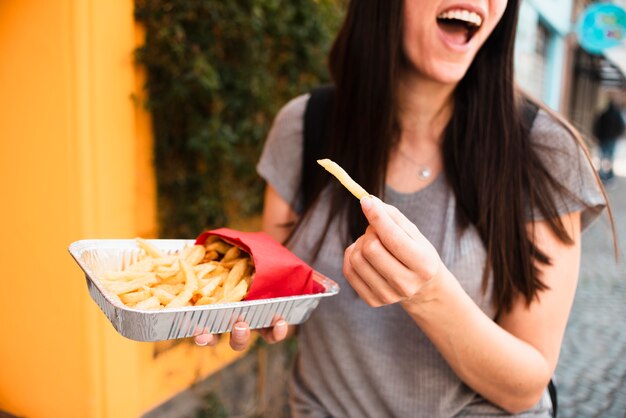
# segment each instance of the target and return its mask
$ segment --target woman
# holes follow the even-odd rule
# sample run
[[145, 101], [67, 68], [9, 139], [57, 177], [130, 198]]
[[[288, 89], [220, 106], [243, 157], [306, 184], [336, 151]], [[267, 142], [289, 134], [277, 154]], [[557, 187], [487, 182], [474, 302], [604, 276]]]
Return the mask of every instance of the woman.
[[[262, 227], [275, 238], [288, 241], [289, 248], [317, 270], [339, 282], [343, 290], [338, 296], [322, 301], [307, 322], [298, 328], [299, 350], [289, 389], [294, 417], [367, 417], [550, 416], [552, 408], [546, 389], [556, 367], [561, 342], [575, 292], [579, 266], [581, 230], [600, 212], [605, 200], [583, 150], [567, 126], [544, 111], [539, 112], [529, 133], [522, 121], [519, 101], [513, 86], [513, 49], [518, 1], [488, 0], [465, 2], [421, 0], [353, 0], [330, 56], [330, 67], [335, 87], [328, 157], [340, 163], [366, 190], [384, 199], [365, 198], [359, 203], [335, 182], [329, 182], [310, 204], [303, 205], [300, 187], [303, 119], [308, 96], [293, 99], [277, 116], [257, 170], [268, 181]], [[230, 338], [233, 349], [242, 349], [249, 343], [249, 328], [239, 322]], [[294, 328], [279, 320], [272, 329], [261, 332], [270, 342], [281, 341]], [[195, 338], [198, 344], [214, 343], [216, 337], [204, 335]]]
[[599, 176], [604, 184], [610, 183], [614, 176], [613, 167], [615, 150], [618, 139], [623, 135], [625, 128], [625, 124], [618, 106], [614, 99], [611, 97], [607, 106], [595, 119], [593, 127], [593, 133], [599, 143], [600, 149], [600, 153]]

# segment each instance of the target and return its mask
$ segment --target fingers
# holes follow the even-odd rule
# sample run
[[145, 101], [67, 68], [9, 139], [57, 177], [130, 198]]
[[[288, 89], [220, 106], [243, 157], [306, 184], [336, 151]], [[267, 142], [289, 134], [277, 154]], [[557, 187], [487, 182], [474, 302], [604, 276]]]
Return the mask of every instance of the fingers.
[[[241, 321], [234, 324], [232, 329], [230, 339], [230, 345], [233, 350], [238, 351], [243, 351], [250, 345], [251, 339], [251, 330], [246, 322]], [[277, 317], [271, 327], [258, 330], [261, 335], [268, 343], [272, 344], [285, 340], [289, 333], [289, 325], [284, 319]], [[212, 335], [205, 330], [194, 337], [194, 342], [199, 346], [215, 346], [219, 340], [219, 335]]]
[[248, 324], [244, 322], [236, 322], [231, 332], [230, 343], [231, 348], [236, 351], [241, 351], [245, 350], [248, 346], [250, 342], [250, 329]]
[[437, 252], [430, 242], [422, 235], [418, 228], [395, 207], [385, 204], [376, 197], [364, 197], [361, 201], [362, 210], [380, 242], [388, 251], [396, 259], [410, 270], [417, 273], [423, 278], [432, 278], [437, 271], [441, 261]]
[[[358, 241], [347, 249], [344, 258], [344, 274], [351, 285], [364, 301], [370, 305], [375, 307], [395, 303], [404, 297], [393, 286], [395, 282], [386, 278], [383, 273], [374, 266], [364, 257], [363, 248], [364, 237], [361, 237]], [[390, 265], [395, 264], [399, 270], [407, 270], [404, 266], [387, 253], [387, 262], [382, 262], [386, 270]], [[380, 243], [379, 245], [384, 252], [386, 252]]]
[[196, 345], [201, 346], [212, 346], [216, 345], [219, 339], [219, 336], [212, 334], [208, 333], [205, 329], [201, 334], [194, 336], [194, 341]]
[[274, 344], [283, 341], [287, 336], [289, 332], [289, 327], [286, 321], [277, 317], [274, 322], [272, 326], [268, 328], [260, 329], [259, 333], [266, 342], [270, 344]]

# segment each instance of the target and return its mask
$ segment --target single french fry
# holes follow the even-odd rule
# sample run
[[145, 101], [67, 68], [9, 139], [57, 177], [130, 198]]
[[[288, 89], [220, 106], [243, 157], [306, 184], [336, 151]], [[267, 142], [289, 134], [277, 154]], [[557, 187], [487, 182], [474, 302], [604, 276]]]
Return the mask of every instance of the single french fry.
[[211, 250], [206, 252], [204, 257], [202, 261], [202, 263], [205, 263], [210, 262], [219, 258], [219, 254], [218, 252], [214, 250]]
[[193, 269], [187, 262], [180, 258], [179, 263], [185, 277], [185, 284], [184, 289], [189, 291], [194, 292], [198, 289], [198, 280]]
[[180, 267], [178, 266], [159, 266], [155, 268], [156, 276], [161, 279], [166, 279], [171, 277], [174, 276], [180, 272]]
[[196, 265], [202, 261], [205, 255], [206, 251], [203, 245], [194, 245], [185, 249], [184, 249], [182, 253], [182, 257], [186, 262], [192, 266]]
[[182, 271], [178, 271], [175, 275], [165, 278], [161, 279], [161, 283], [168, 284], [184, 284], [185, 282], [185, 277], [183, 272]]
[[147, 257], [134, 263], [127, 267], [124, 271], [129, 272], [151, 272], [154, 267], [154, 259], [151, 257]]
[[120, 299], [123, 303], [128, 305], [131, 304], [135, 304], [147, 299], [151, 297], [152, 293], [149, 291], [143, 290], [140, 290], [133, 292], [119, 295]]
[[142, 238], [136, 238], [136, 241], [139, 247], [143, 249], [147, 254], [153, 257], [160, 258], [165, 256], [165, 254], [160, 250], [146, 240]]
[[203, 296], [195, 302], [195, 306], [199, 306], [213, 304], [217, 301], [216, 300], [214, 297], [204, 296]]
[[141, 271], [132, 271], [122, 270], [124, 271], [106, 272], [103, 275], [103, 280], [114, 281], [120, 281], [120, 282], [136, 280], [137, 279], [141, 279], [151, 274], [153, 274]]
[[319, 164], [340, 181], [342, 185], [348, 189], [352, 194], [360, 200], [364, 197], [370, 195], [367, 191], [351, 178], [343, 168], [333, 161], [329, 159], [316, 160]]
[[241, 251], [238, 247], [234, 246], [232, 246], [224, 255], [224, 256], [221, 260], [222, 264], [223, 263], [236, 259], [240, 257]]
[[183, 289], [171, 302], [166, 305], [167, 308], [177, 308], [187, 306], [188, 301], [189, 302], [193, 295], [193, 291], [192, 291], [188, 289]]
[[223, 285], [224, 291], [225, 296], [239, 283], [245, 272], [247, 264], [247, 259], [239, 259], [233, 267], [229, 273], [227, 278]]
[[214, 235], [209, 235], [206, 239], [204, 244], [205, 246], [206, 247], [212, 243], [222, 239], [218, 236]]
[[212, 250], [216, 251], [221, 254], [224, 254], [233, 246], [221, 240], [218, 241], [213, 242], [207, 246], [206, 247], [207, 251], [211, 251]]
[[224, 294], [224, 290], [223, 286], [219, 286], [215, 291], [212, 297], [214, 297], [217, 301], [221, 300]]
[[106, 288], [111, 292], [117, 295], [132, 292], [141, 288], [144, 286], [148, 286], [159, 281], [152, 273], [147, 273], [144, 278], [139, 278], [129, 281], [110, 281], [104, 280], [102, 281]]
[[176, 256], [172, 255], [168, 255], [163, 257], [157, 258], [153, 258], [153, 264], [156, 266], [171, 266], [176, 262], [177, 258]]
[[165, 305], [169, 304], [175, 297], [175, 294], [170, 293], [163, 289], [161, 288], [155, 287], [151, 289], [151, 290], [154, 296], [159, 300], [160, 304]]
[[192, 267], [198, 279], [202, 279], [204, 278], [218, 267], [214, 264], [206, 263], [201, 263], [203, 264], [198, 264]]
[[241, 280], [235, 287], [225, 294], [223, 298], [216, 303], [238, 302], [242, 300], [245, 296], [248, 290], [248, 286], [246, 280]]
[[212, 296], [215, 291], [219, 286], [223, 284], [223, 283], [227, 277], [226, 273], [222, 274], [224, 275], [210, 279], [207, 284], [201, 288], [196, 292], [204, 296]]
[[215, 269], [209, 272], [206, 276], [208, 278], [218, 276], [224, 273], [229, 273], [230, 269], [225, 268], [223, 264], [216, 262], [213, 261], [208, 264], [216, 266], [215, 267]]
[[134, 308], [148, 310], [159, 309], [161, 308], [161, 304], [158, 298], [154, 296], [137, 303], [134, 307]]
[[151, 288], [154, 290], [159, 289], [160, 289], [164, 291], [173, 295], [174, 296], [180, 293], [184, 288], [184, 284], [180, 283], [181, 284], [171, 284], [161, 283], [163, 284], [158, 284]]

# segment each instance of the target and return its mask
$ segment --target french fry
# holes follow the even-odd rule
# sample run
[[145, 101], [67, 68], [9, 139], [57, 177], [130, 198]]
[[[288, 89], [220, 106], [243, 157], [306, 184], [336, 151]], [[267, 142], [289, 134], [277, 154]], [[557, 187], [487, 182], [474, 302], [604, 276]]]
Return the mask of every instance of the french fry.
[[207, 251], [215, 251], [219, 253], [220, 254], [224, 254], [233, 246], [221, 240], [213, 242], [206, 247]]
[[140, 271], [132, 271], [122, 270], [124, 271], [106, 272], [103, 276], [103, 280], [114, 281], [120, 281], [120, 282], [136, 280], [137, 279], [141, 279], [152, 273]]
[[189, 301], [192, 297], [194, 292], [188, 289], [183, 289], [171, 302], [166, 305], [166, 308], [178, 308], [186, 306]]
[[202, 261], [204, 263], [219, 259], [219, 254], [218, 252], [214, 250], [211, 250], [206, 252], [204, 257]]
[[223, 286], [225, 295], [229, 293], [231, 289], [233, 289], [239, 282], [243, 276], [245, 272], [247, 264], [247, 259], [238, 259], [234, 265], [229, 273], [227, 278]]
[[162, 252], [153, 245], [146, 240], [142, 238], [136, 238], [136, 241], [140, 248], [141, 248], [149, 255], [153, 257], [160, 258], [165, 256]]
[[240, 257], [241, 251], [238, 247], [234, 246], [233, 245], [224, 255], [224, 256], [221, 261], [223, 263], [236, 259]]
[[221, 285], [222, 285], [227, 276], [225, 273], [224, 275], [216, 277], [212, 279], [210, 279], [208, 283], [198, 290], [198, 293], [205, 297], [208, 296], [212, 296], [212, 295], [217, 288]]
[[228, 302], [234, 302], [241, 301], [245, 296], [248, 290], [248, 286], [246, 280], [241, 280], [235, 287], [225, 294], [223, 298], [219, 302], [227, 303]]
[[181, 284], [171, 284], [161, 283], [163, 284], [158, 284], [151, 288], [154, 289], [160, 289], [169, 293], [173, 295], [176, 295], [181, 292], [184, 288], [184, 284], [180, 283]]
[[104, 272], [100, 280], [108, 290], [119, 298], [120, 302], [130, 307], [149, 310], [167, 308], [174, 308], [240, 301], [247, 293], [254, 275], [254, 262], [248, 253], [216, 236], [210, 236], [204, 245], [194, 245], [183, 248], [176, 254], [166, 254], [149, 242], [141, 238], [135, 239], [142, 252], [138, 260], [119, 271]]
[[193, 266], [194, 273], [195, 272], [198, 279], [202, 279], [204, 278], [213, 271], [217, 268], [217, 265], [209, 263], [204, 263]]
[[203, 245], [195, 245], [182, 250], [182, 257], [186, 262], [192, 266], [196, 265], [202, 261], [205, 255], [206, 251]]
[[166, 279], [176, 275], [176, 274], [180, 272], [180, 270], [178, 266], [168, 266], [162, 265], [164, 266], [158, 266], [155, 268], [156, 276], [161, 279]]
[[131, 265], [124, 271], [129, 272], [150, 272], [153, 270], [154, 266], [154, 259], [151, 257], [147, 257]]
[[180, 258], [179, 263], [180, 265], [185, 277], [185, 282], [184, 289], [189, 291], [194, 292], [198, 289], [198, 280], [191, 266], [187, 262]]
[[117, 295], [132, 292], [139, 289], [143, 286], [148, 286], [158, 282], [158, 280], [153, 274], [149, 273], [143, 278], [139, 278], [129, 281], [109, 281], [103, 280], [104, 285], [106, 286], [109, 291]]
[[319, 164], [340, 181], [342, 185], [348, 189], [359, 200], [366, 196], [370, 195], [367, 191], [351, 178], [343, 168], [333, 161], [329, 159], [316, 160]]
[[147, 290], [140, 290], [133, 292], [119, 295], [121, 301], [125, 304], [129, 305], [138, 303], [151, 297], [152, 295], [151, 291]]
[[134, 306], [134, 308], [148, 310], [159, 309], [161, 308], [161, 304], [158, 298], [153, 296], [138, 303]]
[[178, 271], [175, 275], [162, 279], [161, 283], [168, 284], [183, 284], [185, 283], [185, 279], [184, 275], [182, 271]]
[[175, 298], [175, 294], [173, 294], [167, 291], [162, 288], [156, 287], [155, 286], [152, 290], [153, 295], [157, 298], [160, 303], [160, 304], [165, 305], [169, 304]]
[[197, 306], [213, 304], [218, 301], [215, 298], [206, 296], [204, 296], [202, 297], [196, 301], [195, 305]]

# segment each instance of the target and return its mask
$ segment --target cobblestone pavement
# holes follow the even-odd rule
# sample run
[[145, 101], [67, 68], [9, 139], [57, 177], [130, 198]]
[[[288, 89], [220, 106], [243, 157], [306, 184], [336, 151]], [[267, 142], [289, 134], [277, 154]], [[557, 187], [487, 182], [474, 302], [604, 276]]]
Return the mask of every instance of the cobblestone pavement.
[[[620, 261], [616, 263], [610, 233], [608, 218], [604, 216], [593, 224], [583, 235], [581, 274], [577, 293], [562, 349], [556, 376], [559, 404], [559, 418], [626, 418], [626, 190], [626, 177], [616, 177], [615, 182], [608, 187], [609, 199], [613, 209], [618, 237], [621, 241]], [[619, 154], [619, 163], [626, 167], [626, 144], [622, 144]]]

